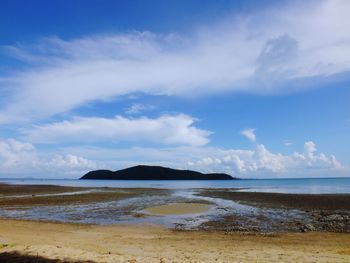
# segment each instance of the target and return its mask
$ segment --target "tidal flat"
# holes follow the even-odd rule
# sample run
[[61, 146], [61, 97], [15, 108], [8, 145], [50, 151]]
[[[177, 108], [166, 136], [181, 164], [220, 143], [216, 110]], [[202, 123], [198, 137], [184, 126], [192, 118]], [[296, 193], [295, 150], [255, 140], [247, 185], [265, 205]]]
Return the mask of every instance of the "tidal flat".
[[44, 185], [10, 185], [0, 184], [0, 262], [40, 262], [44, 263], [103, 262], [250, 262], [350, 262], [349, 210], [350, 194], [318, 195], [241, 192], [243, 189], [174, 189], [89, 187], [75, 187]]
[[0, 184], [0, 218], [39, 220], [72, 223], [112, 225], [110, 224], [143, 223], [158, 224], [171, 229], [184, 230], [197, 230], [239, 232], [293, 232], [324, 231], [350, 233], [350, 194], [291, 194], [256, 192], [245, 192], [240, 189], [172, 189], [140, 188], [76, 187], [44, 185], [10, 185]]

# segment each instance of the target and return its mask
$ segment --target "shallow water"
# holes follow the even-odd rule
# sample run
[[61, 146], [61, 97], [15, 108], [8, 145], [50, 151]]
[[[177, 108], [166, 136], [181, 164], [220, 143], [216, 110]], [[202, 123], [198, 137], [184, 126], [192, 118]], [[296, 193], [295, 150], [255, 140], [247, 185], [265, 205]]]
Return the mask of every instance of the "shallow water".
[[[44, 179], [0, 179], [0, 183], [43, 185], [55, 185], [85, 187], [95, 187], [95, 189], [89, 189], [85, 191], [107, 191], [99, 187], [134, 188], [159, 188], [170, 189], [170, 194], [165, 194], [160, 191], [155, 194], [145, 195], [114, 201], [81, 204], [28, 207], [17, 207], [0, 209], [0, 217], [41, 220], [49, 220], [65, 222], [101, 224], [140, 223], [151, 223], [163, 225], [170, 228], [193, 229], [201, 226], [207, 222], [211, 222], [232, 216], [232, 221], [224, 223], [253, 228], [258, 228], [263, 231], [290, 230], [289, 222], [298, 221], [307, 224], [310, 220], [309, 215], [302, 211], [290, 209], [270, 209], [251, 206], [228, 200], [197, 195], [201, 188], [226, 188], [234, 190], [264, 192], [325, 194], [334, 193], [350, 193], [350, 178], [314, 178], [312, 179], [262, 179], [219, 181], [128, 181], [80, 180], [64, 179], [60, 180]], [[192, 214], [156, 216], [145, 213], [146, 207], [168, 204], [177, 202], [201, 202], [214, 204], [209, 210], [202, 213]], [[62, 193], [64, 195], [82, 193], [78, 192]], [[55, 195], [62, 195], [61, 194], [44, 194], [44, 196]]]
[[[249, 227], [259, 226], [260, 230], [271, 230], [272, 224], [281, 220], [285, 221], [295, 218], [303, 218], [303, 221], [308, 220], [301, 211], [270, 209], [265, 209], [242, 204], [230, 200], [208, 197], [198, 196], [199, 190], [179, 189], [175, 189], [169, 194], [160, 194], [145, 195], [114, 201], [80, 204], [44, 206], [11, 207], [0, 210], [0, 217], [10, 218], [40, 220], [44, 220], [79, 223], [98, 224], [148, 223], [159, 224], [170, 228], [193, 229], [198, 227], [204, 223], [215, 220], [231, 215], [237, 216], [237, 223]], [[213, 205], [206, 211], [199, 213], [176, 215], [164, 215], [160, 216], [148, 214], [145, 210], [149, 207], [180, 202], [194, 202], [209, 203]], [[268, 222], [261, 224], [260, 217], [269, 218]]]
[[[161, 205], [178, 202], [201, 200], [196, 197], [191, 198], [191, 194], [187, 193], [185, 197], [176, 191], [167, 195], [162, 194], [146, 196], [145, 195], [114, 201], [100, 202], [84, 204], [80, 204], [44, 206], [34, 206], [0, 209], [0, 217], [5, 217], [26, 219], [45, 220], [80, 223], [101, 224], [134, 223], [154, 223], [164, 225], [168, 227], [172, 227], [176, 224], [185, 224], [192, 226], [201, 223], [200, 217], [206, 217], [211, 214], [210, 209], [204, 213], [180, 215], [158, 216], [145, 214], [145, 209], [151, 206]], [[138, 213], [141, 217], [136, 216]]]
[[350, 193], [350, 177], [346, 178], [316, 178], [294, 179], [249, 179], [226, 181], [219, 180], [205, 181], [178, 180], [164, 181], [157, 181], [153, 180], [147, 181], [121, 180], [88, 180], [66, 179], [0, 179], [0, 183], [23, 184], [38, 184], [55, 185], [85, 187], [106, 187], [129, 188], [154, 188], [177, 189], [208, 188], [242, 188], [242, 191], [271, 192], [282, 193], [309, 193], [311, 194]]

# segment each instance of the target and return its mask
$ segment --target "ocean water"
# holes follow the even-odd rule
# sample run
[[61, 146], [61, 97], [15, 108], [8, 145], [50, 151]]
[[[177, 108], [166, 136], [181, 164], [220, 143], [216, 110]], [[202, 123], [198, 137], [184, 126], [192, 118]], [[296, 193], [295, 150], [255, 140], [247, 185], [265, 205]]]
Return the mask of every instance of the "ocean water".
[[216, 188], [223, 188], [240, 189], [240, 191], [266, 192], [285, 193], [327, 194], [350, 193], [350, 177], [346, 178], [315, 178], [293, 179], [245, 179], [228, 181], [222, 180], [205, 181], [191, 180], [182, 180], [160, 181], [153, 180], [147, 181], [125, 180], [89, 180], [67, 179], [20, 179], [0, 178], [0, 183], [17, 184], [31, 184], [54, 185], [68, 186], [91, 187], [105, 187], [128, 188], [153, 188], [176, 189]]

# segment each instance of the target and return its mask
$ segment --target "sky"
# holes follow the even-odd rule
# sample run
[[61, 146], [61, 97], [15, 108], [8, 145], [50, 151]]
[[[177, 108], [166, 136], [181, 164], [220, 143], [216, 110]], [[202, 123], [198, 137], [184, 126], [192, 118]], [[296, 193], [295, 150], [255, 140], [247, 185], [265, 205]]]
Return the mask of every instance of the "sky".
[[115, 170], [138, 164], [158, 165], [204, 172], [223, 172], [242, 178], [341, 177], [350, 175], [350, 1], [344, 0], [292, 1], [223, 0], [133, 1], [98, 1], [92, 0], [50, 1], [0, 0], [0, 177], [77, 178], [89, 170], [100, 169]]

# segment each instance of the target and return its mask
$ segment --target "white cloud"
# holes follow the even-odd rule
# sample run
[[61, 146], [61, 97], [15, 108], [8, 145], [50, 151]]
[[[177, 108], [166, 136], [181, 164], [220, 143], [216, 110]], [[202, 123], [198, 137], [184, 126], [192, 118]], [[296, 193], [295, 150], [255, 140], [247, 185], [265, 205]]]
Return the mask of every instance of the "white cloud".
[[130, 106], [130, 107], [126, 109], [125, 113], [130, 115], [134, 115], [139, 114], [145, 111], [150, 111], [155, 109], [156, 107], [152, 105], [136, 103], [135, 103]]
[[251, 141], [254, 142], [256, 141], [256, 137], [255, 132], [256, 129], [248, 128], [246, 130], [245, 128], [242, 132], [241, 130], [241, 135], [245, 136], [247, 138]]
[[56, 155], [49, 161], [45, 163], [46, 166], [50, 168], [56, 168], [75, 169], [77, 168], [82, 169], [80, 168], [87, 169], [96, 169], [97, 167], [96, 163], [92, 161], [85, 158], [70, 154], [68, 154], [64, 156], [60, 155]]
[[[147, 94], [173, 96], [203, 96], [211, 93], [234, 92], [243, 92], [259, 94], [269, 94], [294, 92], [300, 89], [315, 88], [308, 85], [322, 86], [324, 79], [328, 83], [337, 79], [337, 74], [350, 73], [350, 40], [349, 36], [350, 20], [350, 0], [329, 1], [295, 2], [280, 7], [248, 14], [240, 14], [193, 29], [192, 33], [185, 36], [177, 34], [157, 34], [150, 32], [137, 32], [90, 36], [66, 40], [56, 37], [43, 39], [36, 45], [19, 44], [6, 49], [23, 64], [15, 71], [0, 75], [0, 123], [18, 123], [24, 121], [41, 124], [34, 126], [27, 124], [19, 132], [23, 132], [23, 139], [32, 143], [75, 143], [137, 141], [183, 146], [179, 147], [156, 149], [132, 148], [128, 150], [115, 150], [99, 149], [87, 157], [87, 146], [77, 154], [77, 148], [57, 154], [50, 152], [47, 157], [30, 143], [14, 140], [0, 140], [0, 172], [23, 171], [28, 167], [33, 171], [56, 167], [59, 171], [66, 169], [90, 169], [101, 165], [98, 152], [109, 153], [119, 159], [103, 155], [110, 165], [121, 158], [124, 164], [136, 163], [140, 160], [150, 163], [162, 163], [166, 165], [180, 167], [189, 166], [203, 170], [226, 171], [241, 175], [257, 175], [262, 172], [278, 174], [282, 173], [291, 175], [319, 171], [340, 170], [344, 168], [335, 157], [317, 153], [316, 145], [312, 142], [306, 142], [304, 151], [288, 155], [270, 152], [263, 144], [251, 150], [221, 149], [206, 147], [195, 147], [206, 145], [209, 141], [210, 132], [196, 127], [196, 119], [186, 115], [166, 115], [156, 118], [138, 117], [141, 112], [151, 110], [153, 106], [136, 103], [126, 110], [127, 117], [117, 116], [113, 118], [91, 117], [71, 117], [71, 112], [92, 102], [103, 102]], [[247, 129], [241, 133], [252, 141], [256, 141], [255, 129]], [[48, 117], [53, 117], [60, 122], [48, 123]], [[67, 121], [61, 121], [63, 112]], [[15, 130], [21, 124], [10, 127]], [[284, 141], [287, 146], [292, 142]]]
[[289, 140], [283, 140], [283, 144], [288, 147], [289, 146], [293, 145], [293, 142]]
[[325, 175], [329, 176], [330, 171], [337, 173], [347, 170], [335, 157], [334, 155], [327, 156], [323, 153], [317, 154], [315, 142], [309, 141], [304, 144], [304, 152], [300, 153], [296, 152], [291, 155], [285, 155], [278, 153], [273, 153], [266, 149], [265, 145], [258, 145], [255, 150], [224, 150], [215, 152], [209, 158], [208, 156], [196, 161], [190, 160], [192, 161], [188, 164], [195, 169], [198, 169], [206, 171], [224, 171], [238, 176], [259, 177], [263, 176], [274, 177], [274, 176], [281, 177], [289, 176], [292, 177], [303, 177], [319, 175]]
[[225, 172], [243, 178], [290, 177], [337, 176], [348, 175], [349, 169], [341, 164], [334, 155], [327, 156], [323, 153], [317, 153], [315, 144], [311, 141], [305, 143], [303, 151], [287, 155], [271, 152], [263, 145], [257, 145], [255, 149], [250, 150], [230, 149], [223, 149], [212, 147], [197, 147], [187, 146], [163, 148], [147, 148], [135, 147], [126, 149], [102, 148], [87, 146], [78, 146], [49, 150], [38, 150], [32, 144], [11, 139], [9, 140], [0, 140], [0, 177], [14, 176], [53, 177], [57, 178], [68, 177], [78, 178], [88, 171], [95, 169], [110, 169], [115, 170], [138, 164], [160, 165], [182, 169], [192, 169], [204, 172]]
[[31, 165], [35, 165], [36, 159], [36, 152], [34, 147], [32, 144], [23, 142], [13, 139], [9, 139], [5, 140], [0, 140], [0, 165], [3, 169], [8, 168], [12, 168], [25, 165], [26, 166]]
[[21, 176], [46, 177], [54, 176], [56, 177], [62, 177], [67, 175], [72, 176], [80, 175], [89, 170], [97, 167], [96, 163], [92, 161], [82, 157], [70, 154], [48, 156], [44, 153], [42, 157], [39, 151], [32, 144], [14, 139], [5, 139], [7, 140], [0, 139], [0, 177]]
[[1, 79], [0, 92], [7, 92], [6, 99], [0, 109], [0, 122], [12, 122], [43, 118], [72, 110], [89, 102], [109, 100], [119, 96], [139, 92], [156, 95], [198, 96], [209, 93], [228, 91], [242, 91], [260, 93], [290, 92], [303, 88], [308, 88], [310, 84], [303, 84], [302, 78], [317, 77], [312, 83], [322, 84], [322, 80], [350, 70], [350, 41], [349, 37], [350, 19], [348, 13], [350, 2], [345, 0], [331, 1], [298, 2], [278, 8], [247, 14], [240, 14], [210, 26], [203, 26], [189, 37], [172, 34], [159, 35], [148, 32], [138, 32], [105, 36], [93, 36], [69, 40], [51, 38], [44, 40], [37, 47], [15, 46], [7, 49], [32, 66]]
[[38, 143], [58, 143], [62, 142], [67, 143], [112, 141], [117, 142], [124, 141], [151, 142], [161, 144], [179, 144], [197, 146], [206, 145], [209, 141], [208, 137], [211, 132], [194, 127], [195, 119], [187, 115], [181, 114], [177, 115], [164, 115], [154, 119], [145, 117], [135, 118], [127, 118], [120, 116], [115, 116], [114, 118], [84, 117], [76, 117], [69, 121], [65, 121], [38, 126], [32, 129], [24, 131], [27, 140]]
[[263, 145], [257, 145], [255, 149], [250, 150], [232, 149], [224, 149], [213, 147], [191, 147], [187, 146], [155, 149], [156, 148], [147, 148], [135, 147], [127, 149], [109, 149], [94, 147], [72, 147], [66, 150], [77, 155], [83, 154], [92, 159], [96, 156], [104, 156], [99, 161], [104, 163], [104, 165], [110, 169], [119, 169], [134, 165], [141, 164], [160, 165], [183, 169], [191, 169], [206, 172], [225, 172], [243, 178], [250, 178], [254, 177], [258, 178], [275, 177], [283, 178], [290, 177], [339, 176], [348, 176], [349, 169], [341, 164], [333, 155], [328, 156], [323, 153], [318, 153], [314, 150], [311, 156], [309, 147], [314, 142], [305, 142], [305, 149], [301, 152], [297, 152], [289, 154], [274, 153], [270, 151]]
[[306, 158], [310, 159], [310, 160], [314, 158], [314, 153], [317, 152], [316, 145], [314, 142], [310, 141], [309, 141], [304, 144], [304, 153], [306, 154], [304, 154]]

